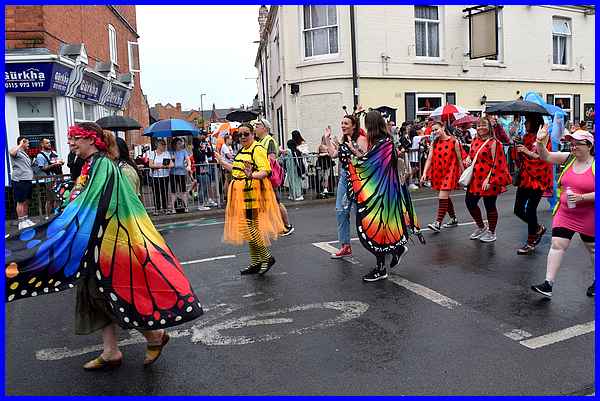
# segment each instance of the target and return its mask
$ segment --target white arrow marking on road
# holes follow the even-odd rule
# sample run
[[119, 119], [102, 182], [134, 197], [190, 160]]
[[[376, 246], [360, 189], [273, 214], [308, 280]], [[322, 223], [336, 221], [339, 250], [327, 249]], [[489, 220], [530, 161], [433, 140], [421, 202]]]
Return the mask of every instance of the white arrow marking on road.
[[[199, 329], [193, 328], [192, 342], [200, 342], [206, 345], [241, 345], [276, 340], [288, 335], [296, 335], [317, 329], [322, 329], [336, 325], [359, 317], [368, 309], [368, 305], [364, 303], [355, 301], [338, 301], [295, 306], [282, 309], [272, 312], [268, 312], [229, 320], [212, 326]], [[310, 310], [311, 309], [331, 309], [343, 312], [334, 318], [328, 319], [308, 327], [292, 330], [280, 335], [274, 334], [268, 334], [256, 337], [244, 336], [227, 336], [220, 333], [221, 330], [236, 329], [250, 326], [280, 324], [293, 322], [293, 319], [268, 319], [260, 320], [259, 318], [271, 318], [278, 315], [294, 312]]]
[[536, 349], [559, 342], [567, 340], [571, 338], [589, 333], [595, 331], [595, 320], [587, 323], [577, 325], [561, 330], [555, 332], [521, 341], [520, 344], [531, 349]]
[[181, 265], [185, 265], [201, 263], [218, 260], [225, 259], [235, 258], [237, 256], [235, 255], [224, 255], [222, 256], [214, 257], [197, 260], [188, 261], [184, 262], [181, 262]]

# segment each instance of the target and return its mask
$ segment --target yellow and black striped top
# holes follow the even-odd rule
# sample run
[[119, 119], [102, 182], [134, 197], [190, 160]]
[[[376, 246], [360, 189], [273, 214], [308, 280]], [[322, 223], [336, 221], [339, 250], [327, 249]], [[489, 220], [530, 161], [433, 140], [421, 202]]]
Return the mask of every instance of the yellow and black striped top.
[[238, 152], [233, 161], [232, 176], [235, 178], [240, 179], [247, 178], [244, 171], [244, 162], [250, 162], [253, 166], [253, 172], [258, 171], [265, 171], [269, 173], [271, 170], [270, 165], [265, 148], [255, 141], [254, 141], [249, 148], [243, 148]]

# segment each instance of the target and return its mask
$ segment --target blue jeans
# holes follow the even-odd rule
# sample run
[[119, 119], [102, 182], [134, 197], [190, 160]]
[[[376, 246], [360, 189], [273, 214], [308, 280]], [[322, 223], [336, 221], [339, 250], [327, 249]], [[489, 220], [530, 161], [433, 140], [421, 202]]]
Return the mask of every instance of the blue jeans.
[[338, 235], [338, 240], [341, 245], [350, 244], [350, 213], [354, 202], [348, 199], [347, 195], [348, 175], [348, 171], [340, 167], [339, 181], [338, 182], [336, 197], [336, 215]]
[[204, 204], [208, 203], [209, 197], [208, 191], [210, 183], [209, 173], [198, 173], [197, 176], [199, 200], [199, 203]]

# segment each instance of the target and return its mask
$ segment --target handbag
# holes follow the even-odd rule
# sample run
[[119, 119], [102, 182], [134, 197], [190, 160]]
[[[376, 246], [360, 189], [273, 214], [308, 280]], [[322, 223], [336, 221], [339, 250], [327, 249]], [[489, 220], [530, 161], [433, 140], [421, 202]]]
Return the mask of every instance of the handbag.
[[461, 175], [458, 181], [461, 186], [467, 187], [470, 183], [472, 179], [475, 163], [476, 165], [477, 158], [480, 152], [491, 139], [490, 137], [489, 139], [485, 141], [483, 145], [479, 148], [470, 166], [465, 169]]

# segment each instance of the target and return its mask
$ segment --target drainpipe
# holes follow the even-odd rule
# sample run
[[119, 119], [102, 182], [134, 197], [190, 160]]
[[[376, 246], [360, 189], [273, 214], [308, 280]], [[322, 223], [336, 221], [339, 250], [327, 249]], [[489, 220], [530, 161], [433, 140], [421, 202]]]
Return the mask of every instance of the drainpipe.
[[352, 72], [352, 76], [353, 96], [354, 110], [358, 107], [359, 96], [358, 89], [359, 91], [358, 84], [357, 68], [356, 49], [355, 24], [355, 12], [354, 5], [350, 5], [350, 24], [351, 46]]

